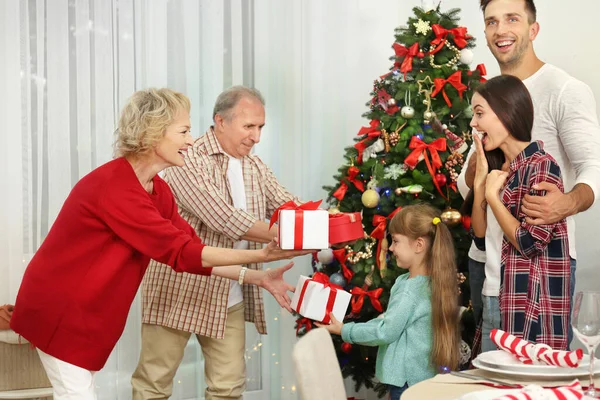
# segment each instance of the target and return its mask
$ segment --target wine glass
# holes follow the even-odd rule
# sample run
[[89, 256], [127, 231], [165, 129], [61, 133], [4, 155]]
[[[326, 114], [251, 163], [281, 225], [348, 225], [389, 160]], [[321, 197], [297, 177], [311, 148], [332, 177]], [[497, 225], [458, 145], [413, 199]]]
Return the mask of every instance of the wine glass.
[[583, 291], [576, 294], [573, 309], [572, 324], [573, 330], [578, 339], [588, 348], [589, 356], [589, 375], [590, 383], [588, 389], [585, 393], [587, 396], [596, 397], [600, 392], [596, 393], [593, 376], [595, 356], [594, 355], [596, 348], [600, 342], [600, 292]]

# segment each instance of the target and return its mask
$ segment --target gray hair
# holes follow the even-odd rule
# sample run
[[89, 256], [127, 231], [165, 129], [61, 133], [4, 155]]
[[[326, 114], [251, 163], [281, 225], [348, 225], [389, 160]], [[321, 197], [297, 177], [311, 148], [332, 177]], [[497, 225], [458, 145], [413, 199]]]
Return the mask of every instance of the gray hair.
[[258, 100], [264, 107], [265, 101], [262, 95], [258, 89], [238, 85], [229, 88], [222, 92], [217, 98], [213, 111], [213, 122], [217, 114], [221, 115], [225, 120], [229, 120], [233, 117], [232, 110], [242, 98], [249, 97]]

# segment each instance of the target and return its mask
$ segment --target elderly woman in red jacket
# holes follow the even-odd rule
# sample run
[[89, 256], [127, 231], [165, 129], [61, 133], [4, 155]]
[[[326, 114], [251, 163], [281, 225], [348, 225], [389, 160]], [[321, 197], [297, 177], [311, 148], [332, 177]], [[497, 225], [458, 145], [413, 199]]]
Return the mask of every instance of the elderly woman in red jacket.
[[123, 331], [128, 313], [150, 259], [155, 259], [170, 266], [178, 272], [219, 276], [265, 287], [281, 305], [289, 309], [288, 291], [294, 288], [283, 280], [283, 274], [293, 264], [269, 271], [246, 270], [239, 264], [267, 262], [306, 254], [310, 251], [283, 251], [273, 243], [260, 250], [237, 250], [204, 246], [193, 229], [179, 216], [177, 206], [169, 187], [158, 174], [164, 168], [183, 165], [185, 151], [193, 142], [190, 132], [190, 103], [186, 96], [168, 89], [149, 89], [134, 93], [122, 111], [115, 147], [119, 157], [97, 168], [84, 177], [73, 187], [49, 233], [26, 269], [11, 319], [11, 328], [25, 338], [37, 348], [54, 390], [54, 399], [95, 399], [93, 379], [94, 373], [102, 368]]

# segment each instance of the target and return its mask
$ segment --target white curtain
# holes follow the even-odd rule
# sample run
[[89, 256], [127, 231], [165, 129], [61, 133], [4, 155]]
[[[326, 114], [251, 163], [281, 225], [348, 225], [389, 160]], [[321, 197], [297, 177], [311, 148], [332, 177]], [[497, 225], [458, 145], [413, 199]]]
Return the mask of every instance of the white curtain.
[[[343, 161], [343, 149], [366, 121], [362, 118], [374, 79], [388, 71], [394, 28], [405, 23], [413, 8], [422, 1], [363, 0], [1, 0], [0, 5], [0, 181], [0, 304], [14, 302], [26, 264], [44, 239], [72, 185], [86, 173], [112, 158], [112, 139], [119, 111], [127, 97], [139, 88], [167, 86], [186, 93], [192, 100], [192, 130], [197, 137], [210, 126], [213, 102], [223, 89], [237, 83], [260, 88], [267, 100], [267, 123], [256, 152], [271, 166], [281, 182], [302, 198], [316, 200], [326, 196], [320, 186], [333, 183], [332, 176]], [[296, 340], [293, 317], [280, 309], [267, 295], [268, 336], [260, 337], [250, 325], [247, 334], [248, 388], [246, 399], [297, 399], [290, 352]], [[98, 393], [102, 399], [127, 399], [131, 397], [129, 379], [139, 357], [140, 309], [137, 299], [131, 310], [126, 330], [98, 380]], [[561, 11], [538, 5], [543, 30], [536, 43], [539, 55], [588, 82], [599, 97], [600, 83], [588, 63], [564, 64], [571, 54], [589, 54], [585, 41], [575, 41], [556, 50], [560, 32], [544, 34], [544, 28], [568, 14], [568, 4]], [[198, 345], [192, 340], [175, 380], [173, 399], [203, 398], [203, 362]], [[457, 0], [444, 0], [443, 8], [463, 7], [462, 22], [481, 44], [475, 51], [475, 63], [486, 62], [490, 76], [499, 71], [484, 45], [482, 17], [477, 5]], [[584, 266], [600, 256], [592, 241], [596, 217], [580, 221], [578, 248], [580, 252], [578, 275], [592, 273]], [[570, 26], [573, 36], [590, 37], [595, 13], [576, 14], [584, 21]], [[293, 284], [299, 275], [311, 272], [307, 257], [296, 260], [296, 266], [286, 277]], [[600, 7], [595, 0], [585, 0], [587, 9]]]

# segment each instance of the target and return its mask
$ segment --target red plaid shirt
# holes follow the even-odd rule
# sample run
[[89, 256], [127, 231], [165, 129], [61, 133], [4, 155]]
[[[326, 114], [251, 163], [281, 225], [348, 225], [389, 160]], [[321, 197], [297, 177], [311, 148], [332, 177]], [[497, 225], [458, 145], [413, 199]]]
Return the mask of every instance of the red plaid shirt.
[[[230, 248], [258, 221], [270, 218], [276, 208], [290, 200], [297, 200], [279, 183], [270, 169], [255, 155], [248, 155], [241, 159], [245, 190], [247, 211], [234, 208], [227, 176], [229, 157], [225, 153], [211, 128], [187, 150], [184, 167], [167, 168], [164, 178], [169, 184], [176, 199], [181, 216], [192, 226], [205, 245]], [[224, 337], [230, 280], [216, 276], [203, 276], [186, 273], [176, 273], [167, 266], [152, 260], [145, 275], [142, 288], [143, 310], [142, 322], [158, 325], [220, 339]], [[243, 292], [246, 321], [255, 323], [259, 333], [266, 334], [266, 324], [261, 289], [253, 285], [243, 285]], [[249, 241], [249, 249], [260, 249], [262, 244]], [[263, 264], [248, 264], [248, 268], [261, 269]]]
[[536, 226], [525, 223], [525, 215], [521, 210], [523, 198], [528, 193], [544, 196], [531, 188], [536, 184], [546, 182], [557, 185], [560, 190], [564, 191], [560, 169], [555, 160], [543, 150], [543, 143], [538, 141], [532, 143], [511, 162], [509, 176], [501, 197], [503, 203], [515, 218], [522, 222], [516, 231], [516, 238], [521, 251], [517, 250], [504, 236], [502, 247], [502, 283], [500, 293], [500, 307], [502, 318], [502, 328], [515, 336], [538, 343], [544, 343], [555, 349], [564, 350], [568, 347], [567, 338], [570, 304], [570, 263], [566, 219], [553, 224]]

